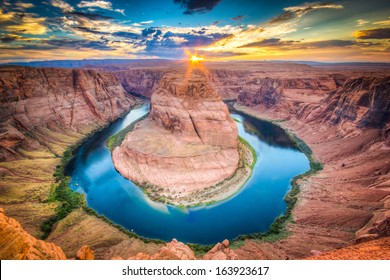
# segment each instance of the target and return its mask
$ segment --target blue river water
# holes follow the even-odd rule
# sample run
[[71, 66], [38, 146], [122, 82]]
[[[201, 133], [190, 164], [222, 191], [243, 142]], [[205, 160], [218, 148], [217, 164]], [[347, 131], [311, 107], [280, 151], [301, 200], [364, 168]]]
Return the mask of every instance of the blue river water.
[[295, 147], [283, 130], [275, 125], [235, 113], [231, 113], [237, 124], [239, 131], [239, 135], [246, 139], [256, 151], [258, 159], [251, 177], [237, 194], [228, 199], [211, 205], [195, 207], [184, 209], [151, 201], [135, 184], [124, 178], [115, 170], [110, 153], [106, 145], [107, 139], [130, 124], [149, 112], [149, 106], [145, 105], [133, 110], [124, 117], [119, 119], [106, 128], [98, 132], [82, 144], [68, 166], [67, 172], [71, 177], [70, 188], [86, 195], [87, 205], [117, 224], [142, 236], [150, 238], [155, 238], [170, 241], [173, 237], [183, 242], [203, 244], [212, 244], [227, 239], [234, 238], [241, 234], [246, 234], [256, 232], [266, 232], [276, 217], [284, 213], [286, 205], [283, 199], [291, 186], [290, 182], [293, 177], [310, 169], [309, 161], [305, 155]]

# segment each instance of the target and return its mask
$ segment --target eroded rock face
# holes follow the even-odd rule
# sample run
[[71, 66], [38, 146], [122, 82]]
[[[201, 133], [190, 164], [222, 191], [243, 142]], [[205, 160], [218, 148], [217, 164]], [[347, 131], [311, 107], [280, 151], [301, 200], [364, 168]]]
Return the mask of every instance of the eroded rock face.
[[8, 217], [3, 213], [3, 209], [0, 208], [0, 259], [4, 260], [8, 259], [23, 260], [46, 260], [50, 259], [57, 260], [63, 260], [67, 258], [61, 248], [52, 243], [50, 243], [40, 240], [38, 240], [27, 233], [15, 219]]
[[98, 72], [90, 70], [41, 68], [17, 67], [2, 67], [0, 71], [0, 156], [0, 160], [11, 160], [21, 158], [15, 150], [20, 146], [29, 149], [39, 146], [44, 140], [40, 139], [40, 135], [34, 133], [38, 130], [48, 129], [54, 132], [63, 130], [63, 128], [84, 132], [113, 120], [127, 111], [134, 102], [133, 98], [128, 96], [117, 79], [113, 74]]
[[226, 148], [237, 148], [237, 128], [234, 122], [229, 115], [228, 107], [221, 100], [219, 96], [208, 82], [202, 73], [198, 72], [183, 80], [182, 74], [169, 74], [160, 82], [159, 87], [153, 95], [151, 101], [151, 108], [150, 117], [160, 126], [174, 133], [179, 135], [187, 141], [194, 144], [199, 144], [214, 145]]
[[94, 260], [94, 253], [92, 249], [87, 245], [83, 245], [77, 252], [76, 257], [77, 260]]
[[122, 144], [113, 151], [113, 159], [116, 169], [125, 177], [136, 182], [152, 184], [177, 193], [190, 193], [211, 186], [232, 175], [237, 167], [239, 157], [237, 149], [238, 134], [236, 125], [230, 116], [227, 107], [208, 83], [207, 79], [201, 72], [195, 71], [186, 77], [183, 71], [176, 71], [165, 74], [151, 100], [151, 111], [149, 117], [137, 124], [134, 130], [128, 134]]
[[229, 244], [230, 245], [228, 240], [224, 240], [222, 243], [218, 243], [207, 253], [203, 256], [204, 261], [205, 260], [234, 260], [239, 259], [237, 255], [233, 250], [229, 248]]
[[[139, 253], [135, 256], [128, 259], [130, 260], [196, 260], [196, 256], [189, 246], [174, 239], [163, 247], [157, 253], [153, 255], [149, 255], [144, 253]], [[203, 256], [202, 260], [234, 260], [238, 259], [237, 254], [233, 250], [229, 248], [229, 241], [225, 239], [222, 243], [218, 243], [207, 253]], [[117, 257], [113, 259], [118, 259]]]
[[356, 232], [356, 242], [359, 243], [370, 240], [377, 239], [381, 237], [386, 237], [390, 236], [390, 210], [386, 210], [388, 211], [378, 211], [373, 217], [363, 228]]
[[326, 253], [319, 252], [313, 256], [307, 259], [322, 260], [390, 260], [390, 237], [384, 237], [379, 239], [355, 245], [350, 246], [329, 252], [324, 252]]
[[165, 72], [165, 70], [155, 69], [135, 69], [129, 70], [116, 71], [115, 74], [118, 79], [126, 91], [138, 94], [148, 98], [150, 98], [152, 94], [157, 87]]
[[355, 78], [347, 80], [344, 84], [335, 91], [334, 90], [325, 101], [328, 105], [324, 113], [334, 125], [346, 120], [354, 123], [361, 128], [365, 127], [382, 128], [390, 121], [390, 76], [382, 78], [368, 77]]
[[188, 246], [183, 243], [178, 241], [174, 238], [172, 241], [168, 243], [163, 247], [155, 254], [151, 256], [147, 254], [143, 253], [139, 253], [135, 256], [128, 259], [130, 260], [195, 260], [196, 258], [194, 253]]

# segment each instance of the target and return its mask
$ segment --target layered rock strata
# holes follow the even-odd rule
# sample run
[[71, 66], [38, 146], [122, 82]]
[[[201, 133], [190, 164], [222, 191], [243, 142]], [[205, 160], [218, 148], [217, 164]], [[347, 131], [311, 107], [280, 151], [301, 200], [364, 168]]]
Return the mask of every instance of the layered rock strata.
[[239, 156], [237, 149], [238, 143], [237, 126], [231, 118], [227, 107], [209, 84], [206, 78], [201, 72], [195, 71], [190, 75], [185, 76], [181, 71], [168, 73], [160, 82], [158, 88], [152, 96], [151, 103], [151, 109], [149, 117], [137, 124], [134, 130], [128, 134], [122, 144], [113, 151], [113, 160], [116, 168], [123, 176], [141, 184], [149, 184], [161, 187], [167, 195], [180, 195], [192, 193], [214, 185], [226, 178], [232, 176], [238, 166]]
[[45, 136], [51, 132], [61, 132], [65, 129], [70, 129], [79, 132], [88, 132], [94, 127], [100, 126], [115, 119], [127, 111], [135, 103], [133, 98], [128, 95], [114, 75], [90, 70], [17, 67], [2, 67], [0, 73], [0, 160], [10, 160], [23, 158], [17, 151], [20, 147], [29, 150], [36, 148], [40, 145], [45, 145]]
[[[0, 205], [10, 217], [15, 218], [29, 234], [36, 238], [41, 238], [43, 233], [41, 225], [56, 214], [55, 210], [58, 204], [49, 200], [55, 181], [53, 173], [60, 162], [64, 150], [82, 140], [89, 133], [116, 119], [129, 110], [136, 103], [135, 98], [128, 95], [114, 75], [97, 71], [43, 68], [17, 67], [0, 67]], [[68, 257], [75, 258], [77, 249], [86, 244], [92, 245], [97, 259], [110, 258], [124, 251], [122, 247], [133, 247], [127, 251], [124, 256], [132, 255], [132, 250], [150, 252], [158, 249], [160, 245], [145, 244], [141, 241], [127, 236], [114, 227], [80, 210], [76, 210], [54, 227], [49, 239], [60, 246]]]
[[50, 259], [63, 260], [67, 258], [61, 248], [52, 243], [49, 243], [35, 238], [28, 234], [16, 220], [8, 217], [3, 213], [3, 209], [0, 208], [0, 259], [4, 260], [8, 259], [25, 260], [39, 260]]
[[282, 96], [280, 102], [272, 108], [261, 105], [251, 107], [237, 106], [235, 107], [257, 117], [276, 120], [287, 120], [278, 124], [295, 133], [309, 145], [317, 159], [324, 164], [324, 169], [317, 174], [299, 182], [300, 188], [299, 201], [293, 212], [294, 222], [286, 226], [291, 235], [277, 242], [260, 244], [247, 240], [242, 248], [235, 250], [241, 259], [247, 257], [276, 259], [293, 258], [304, 258], [317, 252], [325, 252], [350, 245], [389, 236], [390, 220], [390, 193], [389, 188], [390, 178], [389, 119], [390, 81], [385, 72], [374, 77], [370, 76], [350, 78], [341, 86], [317, 102], [295, 98], [292, 100]]

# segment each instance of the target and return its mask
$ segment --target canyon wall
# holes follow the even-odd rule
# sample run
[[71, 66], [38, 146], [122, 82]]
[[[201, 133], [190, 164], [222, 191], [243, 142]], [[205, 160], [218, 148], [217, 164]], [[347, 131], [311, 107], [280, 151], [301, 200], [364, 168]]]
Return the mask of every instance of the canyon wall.
[[[116, 78], [112, 74], [89, 70], [16, 67], [1, 67], [0, 72], [0, 172], [0, 205], [6, 212], [8, 216], [17, 220], [30, 236], [17, 238], [15, 234], [21, 230], [11, 231], [6, 223], [1, 224], [0, 240], [6, 241], [5, 247], [1, 258], [62, 258], [58, 255], [39, 252], [41, 247], [56, 248], [39, 240], [43, 234], [42, 224], [57, 215], [56, 210], [60, 202], [52, 199], [53, 188], [57, 183], [52, 175], [61, 161], [61, 156], [66, 149], [85, 138], [87, 134], [105, 125], [128, 111], [136, 102], [134, 98], [128, 95]], [[47, 240], [59, 245], [68, 257], [76, 259], [78, 247], [89, 244], [94, 250], [96, 259], [107, 259], [119, 255], [127, 257], [138, 252], [155, 253], [161, 245], [153, 243], [146, 244], [136, 238], [130, 238], [119, 230], [95, 216], [88, 214], [82, 209], [77, 209], [56, 224]], [[24, 245], [23, 240], [31, 241], [35, 237], [38, 241]], [[21, 246], [27, 250], [20, 253]], [[8, 232], [12, 233], [8, 239]]]
[[353, 244], [390, 236], [390, 167], [389, 128], [390, 72], [360, 73], [351, 74], [346, 72], [350, 77], [341, 85], [319, 97], [297, 93], [286, 95], [284, 91], [275, 105], [268, 107], [266, 103], [244, 105], [236, 104], [237, 109], [258, 117], [278, 121], [278, 125], [292, 131], [308, 144], [315, 158], [323, 164], [324, 169], [317, 174], [299, 182], [300, 189], [299, 202], [293, 211], [294, 223], [287, 226], [290, 236], [273, 244], [264, 244], [260, 245], [248, 240], [236, 252], [240, 258], [246, 258], [249, 251], [257, 258], [301, 258], [322, 253]]
[[[250, 106], [261, 104], [271, 107], [279, 101], [282, 94], [289, 95], [296, 93], [300, 95], [314, 95], [323, 97], [329, 92], [343, 84], [347, 77], [343, 71], [328, 71], [301, 64], [287, 63], [282, 64], [264, 63], [243, 63], [235, 62], [229, 67], [222, 63], [205, 63], [205, 74], [209, 83], [222, 99], [227, 100], [238, 99], [238, 102]], [[163, 76], [165, 72], [174, 71], [186, 71], [188, 65], [172, 64], [164, 68], [157, 65], [145, 68], [139, 67], [132, 68], [131, 66], [114, 69], [111, 67], [102, 68], [106, 71], [111, 72], [116, 76], [127, 91], [141, 95], [150, 98]]]
[[326, 118], [334, 124], [338, 124], [343, 121], [348, 121], [352, 122], [359, 128], [367, 127], [378, 128], [383, 128], [390, 122], [390, 76], [382, 78], [370, 77], [364, 77], [349, 79], [341, 86], [336, 90], [330, 93], [328, 97], [324, 101], [327, 105], [323, 113], [323, 118]]
[[1, 121], [0, 126], [1, 130], [0, 139], [0, 160], [20, 159], [17, 149], [21, 146], [25, 149], [32, 149], [45, 142], [44, 138], [46, 134], [43, 130], [58, 132], [69, 129], [79, 132], [84, 132], [112, 121], [127, 111], [135, 103], [133, 97], [129, 96], [113, 74], [97, 72], [92, 70], [41, 68], [15, 67], [2, 67], [0, 71], [0, 115]]
[[166, 70], [162, 69], [132, 69], [130, 70], [122, 70], [113, 72], [120, 82], [126, 91], [130, 93], [135, 93], [139, 95], [143, 96], [147, 98], [150, 98], [152, 94], [157, 87], [159, 82], [162, 78]]

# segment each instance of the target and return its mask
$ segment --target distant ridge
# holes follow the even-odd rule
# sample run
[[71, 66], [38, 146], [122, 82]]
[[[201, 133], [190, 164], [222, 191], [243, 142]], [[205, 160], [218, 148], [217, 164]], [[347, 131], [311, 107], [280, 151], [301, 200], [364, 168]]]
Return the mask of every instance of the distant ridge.
[[81, 68], [91, 66], [91, 67], [112, 65], [125, 64], [140, 64], [144, 65], [151, 64], [169, 62], [173, 62], [172, 60], [162, 59], [85, 59], [83, 60], [51, 60], [43, 61], [21, 62], [13, 62], [2, 64], [0, 64], [2, 66], [12, 66], [10, 65], [19, 66], [42, 67], [69, 68]]
[[[140, 66], [144, 66], [160, 64], [162, 66], [173, 63], [182, 63], [184, 60], [155, 59], [84, 59], [82, 60], [50, 60], [26, 62], [12, 62], [0, 64], [0, 66], [19, 66], [42, 67], [69, 68], [101, 67], [112, 65], [123, 65], [130, 64], [133, 66], [139, 65]], [[374, 62], [328, 62], [306, 61], [280, 60], [238, 60], [236, 61], [228, 61], [222, 62], [214, 61], [217, 63], [231, 63], [238, 62], [257, 63], [261, 62], [272, 63], [287, 63], [304, 64], [312, 66], [335, 66], [368, 67], [390, 67], [390, 63]]]

